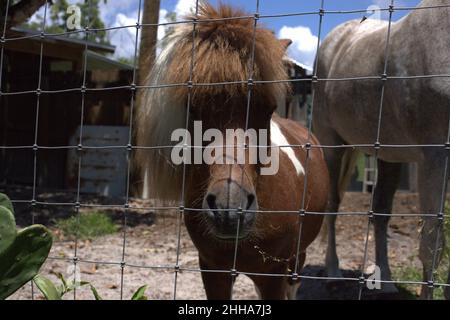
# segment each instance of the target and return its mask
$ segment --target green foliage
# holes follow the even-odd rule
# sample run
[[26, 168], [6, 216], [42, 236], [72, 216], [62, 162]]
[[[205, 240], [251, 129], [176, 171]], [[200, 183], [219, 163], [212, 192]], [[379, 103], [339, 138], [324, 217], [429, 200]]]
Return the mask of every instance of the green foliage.
[[37, 287], [41, 292], [44, 296], [46, 300], [62, 300], [63, 296], [68, 293], [83, 286], [89, 285], [92, 287], [89, 282], [75, 282], [72, 280], [66, 280], [62, 274], [58, 274], [58, 278], [60, 279], [61, 283], [60, 285], [56, 285], [49, 279], [41, 275], [37, 275], [33, 280]]
[[120, 57], [116, 60], [119, 62], [127, 65], [132, 66], [134, 65], [134, 57]]
[[[40, 275], [37, 275], [33, 280], [37, 287], [42, 293], [46, 300], [62, 300], [63, 296], [68, 293], [74, 290], [88, 285], [96, 301], [97, 300], [103, 300], [95, 287], [91, 283], [87, 282], [74, 282], [71, 280], [66, 280], [62, 274], [57, 274], [62, 284], [58, 285], [54, 284], [51, 280]], [[130, 300], [148, 300], [148, 297], [144, 294], [147, 288], [146, 284], [137, 289]]]
[[[65, 0], [54, 0], [49, 7], [47, 14], [47, 20], [45, 24], [45, 33], [61, 33], [69, 31], [67, 28], [66, 24], [71, 14], [67, 13], [67, 8], [72, 4]], [[89, 1], [78, 1], [80, 2], [75, 4], [80, 8], [81, 16], [81, 29], [87, 26], [91, 29], [101, 29], [105, 28], [105, 24], [101, 19], [99, 6], [101, 2], [106, 3], [108, 0], [91, 0]], [[105, 44], [109, 43], [106, 31], [102, 30], [94, 33], [89, 33], [89, 40], [97, 43], [101, 43]], [[35, 21], [26, 23], [25, 27], [34, 30], [41, 30], [43, 25], [44, 17], [41, 15], [37, 14]], [[82, 32], [69, 34], [68, 36], [78, 38], [84, 38], [85, 34]]]
[[114, 233], [118, 231], [118, 227], [106, 213], [102, 212], [93, 211], [89, 212], [83, 212], [78, 215], [65, 219], [58, 219], [55, 224], [57, 228], [61, 230], [66, 237], [75, 237], [78, 235], [78, 239], [92, 239], [97, 237]]
[[14, 241], [16, 237], [17, 233], [16, 229], [15, 220], [12, 212], [7, 207], [0, 205], [0, 254], [2, 254]]
[[0, 300], [3, 300], [12, 294], [29, 281], [33, 279], [47, 258], [52, 245], [52, 235], [43, 225], [32, 225], [18, 232], [16, 230], [13, 208], [11, 202], [6, 195], [0, 194], [0, 286]]
[[[147, 285], [145, 285], [140, 287], [133, 293], [131, 300], [148, 300], [148, 298], [145, 294], [145, 292], [147, 289]], [[91, 290], [96, 300], [103, 300], [101, 296], [98, 293], [94, 286], [91, 285]]]
[[[421, 268], [409, 267], [402, 267], [393, 270], [393, 275], [394, 279], [405, 281], [422, 281], [422, 273]], [[441, 265], [435, 272], [434, 277], [434, 281], [437, 283], [446, 283], [447, 279], [448, 269], [448, 264], [444, 259]], [[410, 292], [414, 295], [417, 295], [420, 289], [421, 285], [413, 284], [406, 284], [402, 283], [397, 285], [399, 288]], [[442, 287], [438, 287], [434, 289], [434, 299], [439, 300], [444, 300], [444, 291]]]
[[[444, 226], [443, 230], [445, 239], [445, 245], [443, 253], [443, 257], [441, 265], [441, 270], [445, 266], [447, 269], [450, 268], [450, 218], [446, 217], [448, 218], [444, 218]], [[444, 210], [446, 214], [450, 214], [450, 203], [446, 202], [445, 209], [446, 210]], [[445, 281], [440, 282], [442, 283], [446, 283], [447, 279], [446, 278]], [[446, 272], [442, 271], [441, 274], [445, 273]]]
[[148, 300], [148, 297], [144, 295], [147, 288], [147, 286], [145, 285], [137, 289], [137, 290], [133, 295], [131, 299], [132, 300]]
[[101, 296], [99, 294], [95, 287], [91, 285], [90, 288], [92, 293], [93, 293], [95, 300], [103, 300]]
[[33, 280], [37, 287], [41, 292], [47, 300], [61, 300], [62, 296], [62, 294], [51, 281], [51, 280], [40, 275], [36, 275]]
[[7, 209], [13, 213], [14, 211], [12, 203], [8, 197], [4, 194], [0, 193], [0, 207], [3, 207]]
[[[406, 267], [402, 267], [393, 269], [393, 279], [405, 281], [422, 281], [422, 273], [420, 269], [414, 267], [408, 266]], [[418, 293], [420, 289], [420, 285], [410, 284], [398, 283], [400, 284], [395, 284], [398, 286], [400, 291], [410, 292], [413, 296], [417, 297], [417, 293]]]
[[[434, 274], [434, 282], [439, 283], [447, 283], [448, 269], [450, 266], [450, 219], [445, 217], [443, 231], [445, 238], [445, 244], [441, 262]], [[420, 269], [413, 267], [402, 267], [394, 270], [394, 278], [399, 280], [416, 281], [422, 281], [422, 273]], [[444, 292], [443, 288], [436, 288], [434, 291], [434, 299], [444, 299]], [[397, 285], [402, 288], [407, 290], [411, 290], [420, 288], [420, 285], [401, 284]], [[445, 213], [450, 215], [450, 203], [447, 202], [445, 206]]]

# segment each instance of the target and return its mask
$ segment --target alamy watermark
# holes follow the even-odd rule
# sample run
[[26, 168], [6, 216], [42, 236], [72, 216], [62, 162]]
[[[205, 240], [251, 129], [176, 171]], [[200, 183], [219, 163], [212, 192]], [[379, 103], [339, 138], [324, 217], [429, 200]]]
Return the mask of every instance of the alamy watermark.
[[380, 290], [381, 288], [381, 270], [379, 266], [375, 265], [374, 265], [367, 269], [367, 271], [371, 275], [367, 277], [366, 284], [367, 289], [372, 290]]
[[81, 11], [80, 7], [74, 4], [68, 6], [66, 12], [68, 15], [67, 21], [66, 22], [66, 26], [68, 30], [80, 30], [81, 28]]
[[172, 132], [171, 141], [178, 142], [172, 150], [171, 155], [171, 160], [175, 165], [186, 164], [205, 164], [209, 165], [216, 164], [261, 164], [260, 175], [273, 175], [277, 173], [279, 169], [279, 147], [270, 146], [268, 129], [249, 129], [245, 131], [242, 129], [225, 129], [225, 135], [222, 131], [212, 128], [203, 131], [202, 121], [194, 121], [193, 137], [187, 129], [177, 129]]

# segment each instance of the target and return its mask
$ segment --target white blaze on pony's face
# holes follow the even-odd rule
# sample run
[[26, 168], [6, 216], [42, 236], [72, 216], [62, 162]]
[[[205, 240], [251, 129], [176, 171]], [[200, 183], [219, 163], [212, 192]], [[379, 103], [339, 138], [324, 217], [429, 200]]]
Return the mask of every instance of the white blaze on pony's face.
[[280, 146], [281, 151], [285, 153], [288, 156], [296, 171], [298, 176], [305, 174], [305, 170], [300, 161], [296, 156], [293, 148], [289, 146], [290, 144], [278, 125], [274, 120], [271, 120], [271, 141], [272, 145], [276, 146]]

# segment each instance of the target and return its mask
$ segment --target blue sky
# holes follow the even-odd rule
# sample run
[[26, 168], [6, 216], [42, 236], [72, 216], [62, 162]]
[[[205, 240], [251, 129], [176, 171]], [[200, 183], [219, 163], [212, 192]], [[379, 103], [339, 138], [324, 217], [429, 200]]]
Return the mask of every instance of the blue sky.
[[[289, 38], [294, 41], [289, 52], [290, 56], [302, 63], [311, 66], [314, 59], [318, 32], [318, 14], [309, 16], [300, 16], [262, 19], [260, 23], [275, 31], [278, 37]], [[101, 14], [103, 19], [108, 27], [112, 26], [135, 25], [137, 18], [139, 0], [107, 0], [107, 4], [101, 4]], [[276, 14], [311, 11], [319, 11], [321, 0], [260, 0], [260, 14]], [[117, 47], [115, 57], [131, 57], [134, 52], [134, 28], [108, 31], [109, 40]], [[371, 6], [377, 6], [383, 8], [387, 8], [391, 0], [325, 0], [325, 10], [365, 10]], [[167, 12], [176, 12], [179, 16], [188, 11], [191, 6], [195, 4], [195, 0], [161, 0], [160, 21], [164, 23]], [[351, 19], [361, 19], [364, 13], [355, 14], [329, 14], [324, 16], [323, 36], [327, 35], [337, 25]], [[256, 0], [222, 0], [222, 2], [229, 3], [240, 7], [250, 12], [255, 12]], [[413, 7], [418, 4], [420, 0], [395, 0], [395, 5]], [[394, 20], [398, 20], [408, 12], [402, 11], [394, 13]], [[159, 34], [160, 39], [164, 34], [164, 29], [160, 27]], [[387, 13], [382, 13], [380, 19], [387, 19]], [[80, 2], [80, 0], [68, 0], [72, 3]], [[220, 0], [210, 0], [210, 2], [216, 3]], [[368, 12], [365, 16], [370, 16], [373, 12]]]

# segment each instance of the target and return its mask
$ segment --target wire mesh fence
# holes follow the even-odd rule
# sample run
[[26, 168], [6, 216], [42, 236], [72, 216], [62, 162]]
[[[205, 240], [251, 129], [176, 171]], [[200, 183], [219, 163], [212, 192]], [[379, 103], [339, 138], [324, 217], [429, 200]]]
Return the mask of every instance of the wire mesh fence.
[[[308, 143], [301, 145], [282, 145], [278, 147], [303, 148], [306, 152], [304, 190], [308, 190], [308, 171], [311, 150], [316, 149], [339, 148], [344, 149], [373, 148], [376, 160], [382, 148], [441, 148], [447, 150], [445, 163], [440, 210], [434, 214], [442, 225], [445, 219], [450, 219], [450, 214], [444, 213], [448, 171], [448, 151], [450, 147], [450, 118], [446, 140], [439, 144], [394, 145], [381, 143], [380, 136], [382, 128], [385, 88], [387, 81], [450, 78], [450, 74], [412, 75], [388, 75], [389, 51], [391, 40], [391, 26], [393, 22], [393, 13], [401, 11], [443, 9], [450, 8], [450, 4], [421, 7], [395, 6], [395, 0], [391, 0], [389, 7], [379, 9], [388, 14], [388, 27], [383, 66], [383, 73], [363, 77], [319, 78], [317, 68], [320, 60], [316, 59], [312, 77], [307, 79], [275, 80], [268, 81], [254, 80], [255, 33], [259, 23], [265, 19], [274, 19], [309, 16], [318, 18], [317, 57], [323, 37], [323, 25], [327, 15], [365, 14], [368, 9], [352, 10], [326, 10], [327, 0], [320, 0], [320, 6], [317, 10], [303, 12], [301, 2], [297, 5], [298, 11], [279, 14], [260, 14], [260, 0], [254, 0], [254, 13], [250, 15], [228, 18], [203, 20], [198, 18], [200, 0], [196, 1], [193, 20], [183, 20], [154, 24], [145, 24], [140, 22], [142, 17], [142, 0], [139, 0], [136, 24], [98, 29], [89, 28], [89, 17], [85, 17], [85, 27], [79, 30], [69, 31], [61, 33], [48, 33], [46, 22], [50, 4], [48, 0], [44, 7], [44, 18], [39, 32], [30, 35], [14, 37], [7, 37], [7, 22], [5, 18], [0, 41], [1, 45], [0, 58], [0, 98], [4, 97], [34, 94], [36, 102], [35, 107], [34, 143], [30, 145], [1, 145], [0, 150], [28, 150], [32, 152], [33, 173], [32, 194], [31, 199], [12, 199], [13, 203], [29, 204], [31, 211], [30, 222], [35, 223], [35, 214], [42, 206], [65, 206], [73, 208], [74, 215], [80, 219], [80, 208], [113, 208], [122, 210], [122, 248], [120, 260], [112, 261], [83, 260], [79, 256], [79, 237], [75, 237], [72, 257], [66, 258], [52, 256], [48, 259], [64, 261], [76, 267], [81, 263], [104, 265], [114, 265], [120, 267], [120, 298], [124, 298], [124, 269], [129, 268], [164, 270], [173, 272], [173, 298], [177, 299], [177, 285], [181, 272], [212, 273], [224, 273], [235, 277], [240, 274], [297, 279], [311, 279], [319, 281], [336, 280], [352, 281], [359, 284], [359, 293], [357, 298], [361, 300], [363, 289], [368, 281], [384, 283], [426, 285], [432, 288], [450, 286], [445, 283], [437, 283], [433, 277], [439, 244], [436, 240], [432, 270], [427, 282], [399, 280], [369, 280], [365, 274], [368, 257], [369, 231], [375, 218], [384, 216], [399, 217], [428, 217], [432, 215], [404, 213], [399, 214], [375, 212], [374, 205], [374, 187], [371, 192], [370, 208], [368, 212], [319, 212], [307, 211], [305, 191], [297, 211], [279, 211], [255, 210], [251, 212], [269, 214], [286, 213], [298, 215], [299, 221], [306, 215], [367, 216], [363, 254], [359, 277], [344, 278], [300, 275], [299, 266], [299, 255], [303, 230], [301, 222], [297, 240], [294, 270], [288, 274], [255, 273], [240, 271], [235, 264], [239, 247], [238, 243], [239, 223], [234, 244], [234, 259], [232, 269], [214, 270], [187, 267], [180, 264], [181, 246], [180, 246], [183, 215], [203, 210], [186, 206], [185, 199], [186, 164], [183, 164], [183, 179], [179, 204], [170, 206], [138, 206], [130, 203], [130, 184], [133, 167], [132, 156], [138, 150], [154, 151], [173, 147], [172, 145], [158, 146], [140, 146], [135, 144], [133, 139], [135, 127], [133, 121], [136, 108], [136, 91], [141, 90], [150, 90], [162, 88], [181, 87], [188, 87], [185, 128], [189, 128], [192, 89], [197, 86], [220, 86], [226, 84], [242, 84], [248, 86], [246, 129], [250, 126], [248, 120], [254, 85], [281, 82], [311, 82], [312, 88], [311, 117], [307, 122], [308, 136]], [[312, 142], [314, 107], [317, 97], [317, 85], [322, 82], [347, 82], [364, 80], [381, 81], [377, 130], [373, 143], [365, 144], [327, 145], [316, 144]], [[251, 71], [247, 81], [220, 82], [214, 83], [193, 83], [194, 73], [196, 28], [200, 24], [232, 19], [252, 19], [254, 27]], [[192, 46], [189, 79], [187, 83], [163, 83], [152, 85], [138, 84], [137, 69], [139, 36], [142, 28], [152, 28], [174, 26], [181, 24], [192, 25]], [[141, 210], [168, 211], [173, 210], [177, 211], [176, 258], [174, 264], [150, 265], [137, 265], [127, 261], [127, 247], [128, 213], [130, 209]], [[127, 85], [113, 86], [106, 88], [89, 87], [87, 79], [87, 53], [91, 36], [97, 32], [126, 29], [134, 30], [134, 52], [132, 74], [132, 81]], [[103, 149], [120, 150], [126, 152], [126, 188], [123, 204], [118, 205], [82, 203], [81, 195], [81, 175], [84, 150]], [[84, 143], [84, 127], [86, 95], [123, 89], [130, 91], [130, 114], [128, 126], [128, 143], [124, 145], [89, 146]], [[84, 49], [81, 86], [54, 90], [45, 90], [42, 85], [44, 40], [79, 33], [85, 40]], [[79, 122], [80, 127], [77, 145], [48, 146], [39, 144], [38, 140], [40, 117], [40, 106], [43, 96], [76, 91], [80, 97], [81, 112]], [[75, 202], [50, 202], [39, 200], [37, 196], [37, 172], [38, 154], [45, 150], [75, 150], [77, 154], [77, 177]], [[4, 91], [3, 84], [5, 48], [7, 44], [28, 39], [40, 39], [39, 50], [38, 81], [36, 90], [16, 91]], [[6, 0], [6, 7], [1, 9], [7, 18], [11, 0]], [[73, 290], [73, 298], [77, 299], [77, 290]], [[31, 284], [32, 298], [36, 294]]]

